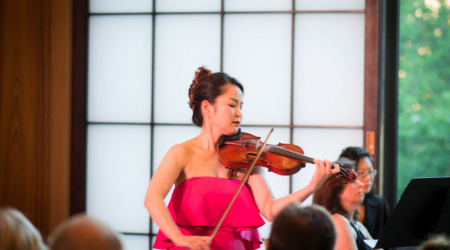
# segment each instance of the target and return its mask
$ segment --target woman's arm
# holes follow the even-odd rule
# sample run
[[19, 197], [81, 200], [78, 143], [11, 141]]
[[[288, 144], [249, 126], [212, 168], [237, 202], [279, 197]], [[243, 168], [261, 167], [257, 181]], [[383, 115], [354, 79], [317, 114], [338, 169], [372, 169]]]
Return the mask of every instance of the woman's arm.
[[164, 202], [164, 199], [186, 165], [187, 153], [183, 145], [178, 144], [172, 147], [165, 156], [152, 178], [148, 187], [144, 203], [145, 206], [148, 210], [152, 219], [156, 222], [167, 237], [172, 240], [173, 243], [178, 246], [188, 247], [190, 249], [204, 249], [198, 246], [208, 246], [209, 242], [208, 237], [186, 236], [182, 234], [173, 220]]
[[334, 222], [337, 235], [336, 239], [335, 250], [356, 250], [358, 249], [356, 243], [356, 233], [352, 227], [351, 226], [349, 221], [341, 215], [339, 214], [333, 214], [332, 217]]
[[339, 168], [336, 164], [335, 169], [331, 170], [331, 164], [328, 160], [322, 161], [317, 161], [314, 159], [316, 170], [312, 179], [308, 186], [294, 193], [275, 200], [268, 186], [264, 177], [264, 169], [258, 168], [249, 176], [248, 185], [260, 212], [268, 221], [272, 221], [273, 217], [285, 207], [294, 202], [302, 202], [308, 198], [312, 194], [324, 183], [326, 179], [334, 173], [339, 172]]

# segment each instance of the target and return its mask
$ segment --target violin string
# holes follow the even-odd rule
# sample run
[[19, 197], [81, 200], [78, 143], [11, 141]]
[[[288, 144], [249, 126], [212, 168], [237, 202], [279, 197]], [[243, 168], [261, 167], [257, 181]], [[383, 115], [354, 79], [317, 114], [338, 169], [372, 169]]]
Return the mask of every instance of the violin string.
[[282, 148], [276, 146], [272, 146], [270, 150], [268, 151], [275, 153], [293, 158], [294, 158], [312, 163], [313, 161], [313, 159], [309, 157], [303, 155], [299, 153], [295, 152]]
[[349, 174], [346, 169], [342, 168], [340, 168], [341, 172], [343, 172], [347, 177]]

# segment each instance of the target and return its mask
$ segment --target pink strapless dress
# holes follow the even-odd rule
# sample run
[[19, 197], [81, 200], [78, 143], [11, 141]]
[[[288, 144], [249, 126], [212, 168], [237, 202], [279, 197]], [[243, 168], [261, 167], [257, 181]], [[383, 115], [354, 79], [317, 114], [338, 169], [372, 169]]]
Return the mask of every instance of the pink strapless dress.
[[[173, 219], [183, 234], [188, 235], [209, 236], [211, 234], [239, 185], [241, 181], [212, 177], [194, 177], [181, 183], [174, 189], [168, 209]], [[251, 194], [246, 185], [245, 185], [237, 197], [210, 246], [210, 250], [249, 250], [258, 249], [262, 243], [259, 233], [257, 228], [264, 224]], [[180, 247], [175, 246], [167, 236], [160, 230], [157, 235], [153, 248], [158, 249], [185, 249]]]

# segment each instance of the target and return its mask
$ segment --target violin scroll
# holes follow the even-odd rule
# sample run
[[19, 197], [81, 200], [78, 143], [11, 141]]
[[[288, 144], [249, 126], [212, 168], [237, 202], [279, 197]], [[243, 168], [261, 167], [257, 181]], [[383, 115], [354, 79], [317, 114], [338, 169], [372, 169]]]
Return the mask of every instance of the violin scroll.
[[357, 177], [357, 175], [355, 171], [351, 169], [345, 168], [340, 164], [338, 164], [340, 167], [340, 171], [339, 175], [348, 181], [352, 183], [356, 181]]

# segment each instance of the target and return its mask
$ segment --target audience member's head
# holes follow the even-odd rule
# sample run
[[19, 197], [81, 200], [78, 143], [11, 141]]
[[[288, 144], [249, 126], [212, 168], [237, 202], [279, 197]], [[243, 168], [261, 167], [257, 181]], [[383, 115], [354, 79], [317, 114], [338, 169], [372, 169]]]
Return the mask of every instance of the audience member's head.
[[375, 186], [374, 179], [378, 171], [373, 167], [373, 158], [371, 154], [366, 150], [362, 148], [358, 147], [346, 147], [342, 152], [339, 157], [338, 161], [349, 162], [354, 164], [355, 170], [358, 174], [358, 180], [362, 182], [363, 186], [363, 193], [366, 194], [371, 193], [375, 193]]
[[[340, 197], [343, 192], [345, 187], [348, 182], [342, 177], [338, 175], [334, 175], [327, 179], [319, 188], [313, 195], [313, 204], [316, 204], [322, 206], [328, 210], [332, 214], [338, 213], [343, 214], [350, 214], [350, 211], [346, 211], [342, 205], [340, 199]], [[342, 165], [342, 168], [348, 171], [352, 169], [349, 165]]]
[[433, 237], [423, 243], [418, 249], [419, 250], [450, 250], [450, 238], [447, 237], [443, 235], [437, 235]]
[[48, 243], [51, 250], [121, 250], [122, 246], [121, 243], [116, 235], [112, 230], [102, 223], [85, 215], [79, 215], [73, 217], [67, 221], [64, 222], [53, 231], [49, 237]]
[[336, 234], [330, 213], [320, 206], [314, 205], [302, 208], [299, 203], [294, 203], [283, 209], [274, 219], [268, 245], [269, 250], [295, 250], [299, 249], [320, 250], [330, 250], [334, 249]]
[[47, 249], [43, 242], [42, 238], [39, 232], [27, 218], [19, 211], [15, 209], [11, 208], [0, 209], [0, 250], [45, 250]]

